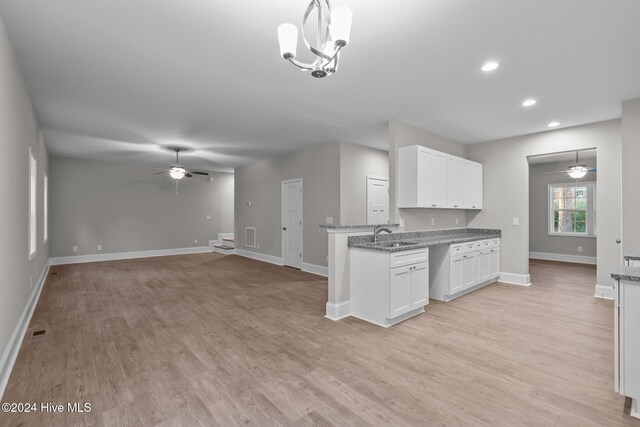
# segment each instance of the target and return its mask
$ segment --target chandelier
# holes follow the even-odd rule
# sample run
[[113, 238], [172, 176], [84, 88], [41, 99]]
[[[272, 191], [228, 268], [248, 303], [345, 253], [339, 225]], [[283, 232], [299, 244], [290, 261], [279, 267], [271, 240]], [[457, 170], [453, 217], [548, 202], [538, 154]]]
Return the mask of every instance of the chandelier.
[[[310, 52], [316, 56], [316, 60], [309, 64], [298, 61], [295, 57], [297, 48], [298, 30], [294, 24], [288, 23], [283, 24], [278, 27], [278, 35], [281, 55], [287, 60], [304, 71], [311, 71], [312, 77], [322, 78], [335, 73], [338, 67], [339, 55], [342, 48], [348, 44], [351, 29], [352, 11], [348, 8], [343, 6], [332, 8], [329, 0], [311, 0], [304, 14], [302, 25], [302, 38]], [[311, 45], [305, 33], [305, 27], [308, 19], [313, 13], [315, 9], [317, 17], [317, 31], [315, 45]]]

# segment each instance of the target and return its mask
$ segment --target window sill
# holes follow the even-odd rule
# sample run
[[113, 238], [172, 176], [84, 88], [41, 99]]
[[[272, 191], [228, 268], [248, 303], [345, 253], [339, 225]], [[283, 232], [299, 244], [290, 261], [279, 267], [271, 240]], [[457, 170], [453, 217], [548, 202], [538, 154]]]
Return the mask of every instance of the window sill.
[[590, 238], [597, 238], [597, 236], [596, 235], [592, 235], [577, 233], [548, 233], [548, 236], [553, 237], [569, 237]]

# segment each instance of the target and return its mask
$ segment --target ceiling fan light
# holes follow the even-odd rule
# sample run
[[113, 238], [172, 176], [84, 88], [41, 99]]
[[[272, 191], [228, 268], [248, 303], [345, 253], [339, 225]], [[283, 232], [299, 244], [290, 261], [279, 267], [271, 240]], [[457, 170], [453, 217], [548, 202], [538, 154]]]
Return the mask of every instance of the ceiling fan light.
[[330, 29], [331, 37], [335, 42], [336, 45], [347, 45], [349, 42], [353, 14], [350, 8], [344, 6], [334, 7], [331, 13], [331, 24], [329, 28]]
[[278, 28], [278, 34], [280, 50], [281, 56], [286, 57], [295, 57], [297, 48], [298, 28], [294, 24], [288, 23], [283, 23]]
[[575, 179], [579, 179], [583, 177], [587, 174], [588, 170], [587, 166], [581, 165], [576, 165], [578, 166], [574, 166], [570, 167], [568, 173], [571, 178]]
[[169, 175], [174, 179], [179, 180], [185, 177], [186, 173], [186, 169], [183, 167], [179, 165], [175, 166], [175, 165], [171, 167], [169, 171]]

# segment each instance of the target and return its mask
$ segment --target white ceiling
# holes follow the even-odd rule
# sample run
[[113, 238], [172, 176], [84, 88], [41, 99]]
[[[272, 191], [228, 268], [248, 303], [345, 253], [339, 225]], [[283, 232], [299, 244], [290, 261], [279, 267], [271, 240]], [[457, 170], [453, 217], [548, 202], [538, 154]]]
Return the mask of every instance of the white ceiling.
[[[340, 71], [331, 78], [318, 81], [280, 58], [275, 27], [283, 22], [300, 22], [307, 0], [184, 1], [148, 0], [0, 0], [0, 7], [49, 149], [53, 154], [100, 159], [138, 161], [154, 165], [168, 162], [171, 156], [161, 146], [181, 144], [196, 149], [184, 155], [187, 167], [222, 170], [320, 142], [342, 139], [384, 149], [388, 146], [386, 121], [396, 118], [460, 142], [471, 143], [545, 130], [547, 122], [558, 119], [563, 127], [620, 117], [620, 101], [640, 96], [640, 0], [403, 0], [399, 1], [335, 0], [333, 5], [346, 4], [355, 11], [351, 43], [342, 53]], [[497, 59], [502, 66], [488, 75], [478, 70], [486, 59]], [[525, 97], [537, 97], [538, 105], [526, 110], [519, 105]]]

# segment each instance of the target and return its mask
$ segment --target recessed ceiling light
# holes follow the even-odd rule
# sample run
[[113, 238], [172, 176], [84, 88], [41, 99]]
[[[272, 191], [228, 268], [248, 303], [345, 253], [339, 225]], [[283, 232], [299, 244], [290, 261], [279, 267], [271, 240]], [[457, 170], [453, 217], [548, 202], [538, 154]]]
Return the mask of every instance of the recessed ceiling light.
[[488, 61], [481, 67], [482, 71], [487, 72], [493, 71], [497, 69], [499, 67], [499, 63], [494, 61]]
[[538, 102], [534, 99], [527, 99], [523, 101], [522, 106], [527, 107], [529, 107], [534, 105]]
[[560, 123], [556, 121], [549, 122], [547, 126], [551, 128], [552, 127], [556, 127], [560, 125]]

